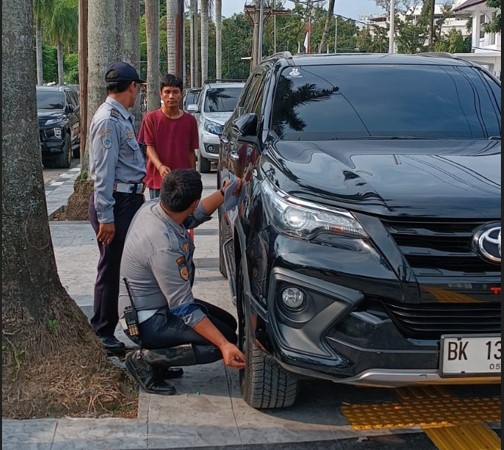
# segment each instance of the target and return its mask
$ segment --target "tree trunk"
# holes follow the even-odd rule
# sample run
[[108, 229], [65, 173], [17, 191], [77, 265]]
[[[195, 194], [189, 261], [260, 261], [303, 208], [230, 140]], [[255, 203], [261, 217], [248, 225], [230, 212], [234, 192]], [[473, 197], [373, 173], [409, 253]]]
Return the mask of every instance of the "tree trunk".
[[[90, 123], [94, 114], [99, 106], [103, 103], [107, 95], [104, 78], [106, 69], [111, 63], [121, 60], [123, 55], [122, 48], [122, 0], [88, 0], [88, 107], [86, 128], [89, 130]], [[88, 160], [89, 143], [87, 140], [84, 160]]]
[[78, 70], [79, 74], [80, 126], [80, 163], [81, 173], [87, 173], [89, 168], [89, 160], [83, 157], [86, 153], [87, 131], [88, 103], [88, 34], [87, 30], [88, 16], [88, 0], [79, 0], [79, 30], [78, 43], [79, 55]]
[[221, 80], [222, 76], [222, 0], [216, 0], [215, 5], [215, 16], [216, 38], [216, 78]]
[[[139, 38], [140, 34], [140, 0], [130, 0], [124, 3], [124, 15], [122, 28], [123, 44], [122, 60], [126, 61], [133, 65], [140, 74], [140, 42]], [[131, 111], [135, 118], [135, 129], [138, 133], [142, 119], [141, 104], [141, 97], [139, 94]]]
[[145, 17], [146, 29], [147, 51], [147, 111], [158, 109], [160, 106], [159, 86], [160, 76], [160, 66], [159, 53], [160, 49], [159, 34], [159, 21], [160, 7], [159, 0], [145, 0]]
[[176, 28], [177, 6], [177, 0], [166, 0], [167, 11], [166, 15], [167, 37], [167, 72], [172, 74], [176, 74], [176, 58], [177, 54], [176, 49]]
[[209, 23], [209, 0], [201, 0], [201, 80], [203, 84], [208, 78], [208, 45]]
[[[335, 0], [329, 0], [327, 15], [320, 43], [319, 49], [319, 53], [325, 53], [327, 49], [327, 45], [329, 29], [331, 21], [334, 15]], [[335, 16], [334, 18], [335, 22], [337, 19]]]
[[[2, 409], [4, 417], [18, 418], [59, 417], [68, 414], [81, 416], [89, 412], [89, 407], [125, 373], [110, 363], [82, 312], [68, 295], [59, 280], [51, 238], [45, 198], [36, 109], [36, 66], [33, 51], [33, 28], [32, 3], [24, 0], [4, 0], [2, 4], [2, 108], [5, 113], [3, 119], [2, 169]], [[125, 396], [115, 389], [116, 400]], [[19, 123], [23, 123], [23, 133], [19, 132]], [[20, 92], [24, 93], [23, 102], [19, 97]], [[121, 402], [113, 402], [116, 409]]]
[[191, 44], [190, 52], [191, 54], [191, 87], [197, 87], [201, 86], [199, 74], [199, 48], [198, 41], [199, 43], [198, 24], [198, 0], [191, 0], [191, 20], [190, 24]]
[[36, 33], [35, 38], [36, 36], [36, 65], [37, 81], [37, 85], [43, 85], [43, 63], [42, 40], [42, 31], [41, 18], [37, 18], [35, 23]]
[[57, 51], [57, 58], [58, 80], [58, 84], [63, 85], [64, 83], [64, 54], [63, 47], [60, 41], [59, 40], [56, 47]]

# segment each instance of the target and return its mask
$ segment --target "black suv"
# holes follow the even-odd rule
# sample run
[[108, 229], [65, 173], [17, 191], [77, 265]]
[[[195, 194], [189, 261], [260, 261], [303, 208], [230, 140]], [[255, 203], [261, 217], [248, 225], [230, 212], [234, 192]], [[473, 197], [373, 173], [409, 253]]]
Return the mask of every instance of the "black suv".
[[500, 82], [481, 67], [460, 59], [428, 55], [300, 55], [280, 54], [264, 60], [250, 76], [231, 118], [226, 122], [221, 139], [217, 181], [220, 186], [226, 177], [241, 177], [244, 186], [237, 206], [227, 211], [219, 210], [221, 272], [227, 274], [239, 321], [239, 343], [246, 356], [246, 368], [240, 373], [241, 391], [246, 402], [257, 408], [289, 407], [295, 400], [301, 378], [316, 378], [342, 383], [389, 387], [422, 383], [500, 383], [501, 345], [501, 304], [500, 263], [501, 259]]
[[80, 129], [79, 100], [78, 95], [73, 88], [66, 86], [36, 86], [37, 100], [37, 111], [43, 164], [48, 167], [53, 166], [57, 168], [68, 168], [71, 164], [72, 157], [79, 157], [80, 145]]

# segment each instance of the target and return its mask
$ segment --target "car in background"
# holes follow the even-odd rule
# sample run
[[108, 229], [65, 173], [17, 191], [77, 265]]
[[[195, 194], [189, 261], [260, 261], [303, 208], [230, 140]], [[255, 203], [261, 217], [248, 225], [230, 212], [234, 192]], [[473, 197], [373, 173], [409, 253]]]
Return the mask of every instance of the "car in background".
[[67, 86], [36, 86], [37, 102], [37, 114], [39, 127], [42, 161], [45, 167], [66, 168], [70, 167], [72, 157], [78, 157], [80, 148], [80, 131], [79, 98], [75, 90]]
[[182, 109], [186, 112], [193, 114], [191, 111], [188, 111], [188, 106], [192, 104], [197, 104], [199, 96], [201, 92], [201, 88], [190, 88], [192, 89], [187, 89], [184, 94], [182, 104]]
[[191, 104], [187, 106], [188, 112], [193, 112], [198, 122], [199, 144], [199, 148], [197, 152], [197, 169], [202, 173], [210, 173], [211, 161], [217, 162], [219, 155], [220, 135], [222, 134], [223, 126], [226, 121], [231, 115], [237, 103], [244, 86], [244, 82], [238, 81], [212, 80], [204, 83], [197, 104]]

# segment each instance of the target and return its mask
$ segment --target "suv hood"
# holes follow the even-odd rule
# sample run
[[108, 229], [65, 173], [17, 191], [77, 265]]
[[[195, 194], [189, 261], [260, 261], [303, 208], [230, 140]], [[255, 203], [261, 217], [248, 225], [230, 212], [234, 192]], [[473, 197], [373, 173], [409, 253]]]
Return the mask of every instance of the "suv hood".
[[296, 142], [277, 141], [274, 145], [273, 159], [279, 158], [278, 164], [290, 170], [284, 172], [288, 180], [280, 180], [279, 186], [289, 187], [285, 190], [290, 194], [311, 201], [384, 216], [407, 216], [499, 219], [501, 214], [500, 205], [501, 192], [500, 141], [472, 140], [346, 140], [342, 141]]
[[220, 124], [220, 125], [224, 125], [224, 124], [230, 116], [231, 116], [232, 112], [207, 112], [203, 114], [206, 120], [207, 119], [213, 121]]
[[58, 118], [64, 116], [64, 110], [39, 110], [38, 109], [37, 114], [38, 119], [45, 119], [45, 120], [53, 118]]

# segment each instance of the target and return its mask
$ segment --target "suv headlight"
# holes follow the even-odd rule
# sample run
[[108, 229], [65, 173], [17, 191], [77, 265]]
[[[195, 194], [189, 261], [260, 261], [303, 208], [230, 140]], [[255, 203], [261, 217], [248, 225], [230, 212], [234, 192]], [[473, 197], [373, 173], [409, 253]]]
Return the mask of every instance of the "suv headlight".
[[204, 123], [204, 127], [205, 131], [209, 132], [209, 133], [217, 135], [221, 135], [223, 130], [223, 126], [220, 124], [209, 120], [205, 120]]
[[52, 125], [60, 123], [64, 120], [60, 118], [54, 118], [52, 119], [48, 119], [45, 123], [45, 125]]
[[300, 238], [309, 239], [319, 233], [331, 233], [345, 235], [350, 237], [365, 238], [369, 236], [354, 216], [350, 212], [327, 207], [292, 197], [285, 193], [272, 187], [268, 182], [263, 182], [264, 196], [264, 203], [268, 211], [273, 224], [279, 231], [292, 236]]

